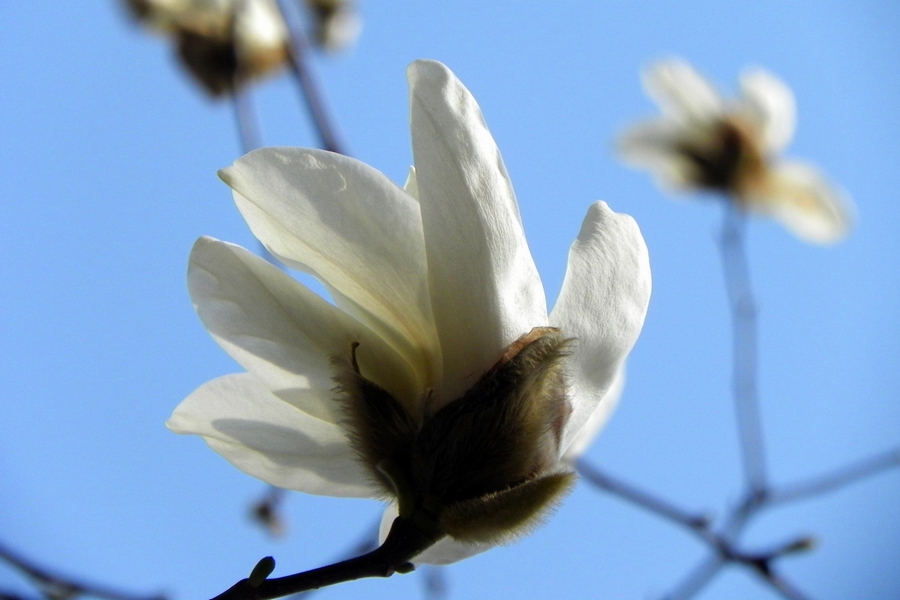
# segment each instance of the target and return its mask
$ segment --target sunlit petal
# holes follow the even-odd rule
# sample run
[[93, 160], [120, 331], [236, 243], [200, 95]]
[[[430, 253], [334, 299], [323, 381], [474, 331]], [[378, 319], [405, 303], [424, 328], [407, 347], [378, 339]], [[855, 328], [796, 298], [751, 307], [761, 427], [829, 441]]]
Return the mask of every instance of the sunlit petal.
[[567, 448], [593, 412], [606, 396], [642, 328], [650, 297], [651, 283], [648, 252], [638, 227], [630, 216], [615, 213], [602, 201], [591, 206], [576, 240], [570, 249], [568, 267], [559, 298], [550, 316], [551, 324], [560, 328], [563, 333], [576, 339], [569, 366], [572, 376], [572, 398], [573, 412], [569, 420], [562, 448]]
[[409, 403], [418, 399], [415, 376], [407, 364], [378, 336], [367, 327], [309, 290], [274, 266], [240, 247], [208, 238], [200, 238], [192, 250], [188, 274], [189, 290], [198, 313], [208, 331], [224, 349], [272, 392], [318, 418], [336, 422], [342, 417], [330, 391], [335, 386], [330, 357], [349, 354], [352, 343], [359, 343], [358, 356], [362, 370], [373, 380]]
[[446, 67], [434, 61], [417, 61], [409, 67], [412, 139], [428, 262], [429, 285], [435, 320], [443, 353], [444, 379], [437, 402], [446, 402], [460, 395], [491, 365], [499, 358], [504, 348], [533, 327], [546, 322], [546, 303], [538, 274], [526, 242], [512, 186], [496, 145], [471, 94]]
[[433, 323], [426, 274], [425, 249], [418, 203], [378, 171], [354, 159], [318, 150], [291, 148], [267, 148], [252, 152], [221, 172], [221, 176], [235, 191], [235, 201], [254, 233], [275, 256], [290, 266], [312, 273], [326, 285], [340, 307], [368, 325], [396, 349], [416, 371], [420, 389], [427, 387], [439, 376], [439, 351]]
[[743, 73], [740, 79], [743, 101], [760, 123], [766, 148], [770, 153], [780, 153], [792, 139], [796, 126], [796, 107], [793, 93], [780, 79], [768, 72], [761, 69], [756, 69]]
[[702, 121], [719, 116], [723, 107], [722, 100], [711, 84], [687, 63], [678, 59], [669, 59], [655, 64], [643, 73], [643, 81], [646, 92], [657, 102], [664, 113], [679, 121]]
[[808, 241], [823, 244], [834, 243], [846, 236], [854, 221], [854, 212], [848, 196], [830, 184], [815, 167], [800, 162], [783, 162], [771, 172], [756, 194], [746, 199], [746, 208], [770, 216], [780, 221], [797, 236]]

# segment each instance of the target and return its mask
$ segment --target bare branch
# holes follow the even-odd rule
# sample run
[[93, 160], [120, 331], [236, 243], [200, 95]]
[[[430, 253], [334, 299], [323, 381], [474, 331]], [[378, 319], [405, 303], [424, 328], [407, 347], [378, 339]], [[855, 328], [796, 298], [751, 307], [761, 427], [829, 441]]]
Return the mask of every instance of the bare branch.
[[[47, 598], [73, 598], [79, 596], [86, 596], [108, 600], [165, 600], [165, 596], [159, 595], [151, 596], [139, 595], [112, 589], [108, 587], [76, 580], [76, 579], [62, 576], [37, 565], [11, 550], [0, 542], [0, 559], [19, 571], [29, 579], [41, 592]], [[12, 598], [18, 597], [13, 594]]]

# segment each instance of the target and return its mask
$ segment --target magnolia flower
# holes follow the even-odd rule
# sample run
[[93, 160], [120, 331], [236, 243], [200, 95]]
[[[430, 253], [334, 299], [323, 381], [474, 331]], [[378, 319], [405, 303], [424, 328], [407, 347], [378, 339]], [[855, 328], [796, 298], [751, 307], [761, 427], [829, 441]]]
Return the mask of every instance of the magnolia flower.
[[831, 186], [816, 168], [806, 163], [781, 159], [780, 155], [794, 134], [796, 115], [794, 99], [790, 89], [774, 75], [760, 69], [745, 72], [740, 78], [741, 96], [727, 101], [687, 63], [674, 59], [657, 63], [643, 75], [645, 91], [661, 106], [662, 118], [634, 126], [621, 138], [619, 148], [624, 161], [653, 171], [663, 186], [678, 189], [698, 189], [726, 193], [743, 210], [774, 217], [801, 239], [819, 243], [835, 242], [846, 234], [852, 221], [851, 206], [844, 194]]
[[314, 38], [318, 45], [328, 51], [336, 51], [353, 44], [359, 35], [362, 28], [362, 23], [352, 1], [348, 0], [306, 0], [306, 4], [313, 17], [315, 29]]
[[201, 435], [211, 447], [243, 471], [276, 486], [314, 494], [391, 500], [385, 522], [400, 514], [439, 540], [415, 561], [447, 564], [508, 540], [540, 520], [570, 486], [575, 477], [560, 459], [596, 410], [605, 411], [608, 394], [642, 326], [651, 291], [647, 249], [634, 219], [614, 213], [602, 201], [592, 205], [570, 252], [567, 274], [554, 309], [548, 314], [542, 285], [527, 245], [510, 179], [473, 96], [444, 65], [420, 60], [408, 68], [414, 165], [404, 189], [373, 168], [351, 158], [315, 149], [269, 148], [251, 152], [220, 173], [254, 235], [284, 264], [314, 274], [330, 292], [333, 305], [264, 260], [235, 245], [204, 237], [191, 250], [188, 285], [197, 313], [214, 338], [247, 372], [210, 380], [182, 402], [167, 424], [175, 432]]
[[125, 0], [128, 7], [138, 20], [150, 28], [171, 38], [176, 45], [179, 59], [205, 90], [214, 96], [230, 93], [237, 86], [272, 72], [286, 63], [290, 53], [289, 37], [276, 0]]

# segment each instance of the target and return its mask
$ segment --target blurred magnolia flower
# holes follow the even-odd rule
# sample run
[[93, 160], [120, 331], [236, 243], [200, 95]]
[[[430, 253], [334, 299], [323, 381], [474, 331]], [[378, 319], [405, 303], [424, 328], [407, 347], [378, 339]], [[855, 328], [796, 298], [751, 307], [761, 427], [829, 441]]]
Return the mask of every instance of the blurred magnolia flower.
[[542, 285], [526, 242], [513, 190], [501, 157], [474, 98], [443, 64], [420, 60], [409, 67], [412, 139], [415, 165], [403, 190], [373, 168], [346, 156], [313, 149], [271, 148], [251, 152], [220, 173], [255, 236], [284, 264], [314, 274], [330, 292], [333, 305], [264, 260], [237, 246], [205, 237], [195, 243], [187, 276], [197, 313], [214, 338], [248, 372], [217, 378], [200, 387], [180, 404], [167, 424], [175, 432], [201, 435], [211, 447], [243, 471], [276, 486], [316, 494], [391, 500], [385, 522], [399, 514], [436, 540], [415, 562], [451, 563], [513, 538], [538, 522], [571, 486], [575, 476], [560, 459], [596, 410], [608, 412], [604, 403], [642, 326], [651, 291], [647, 249], [634, 219], [614, 213], [602, 201], [592, 205], [569, 254], [568, 268], [556, 307], [548, 314]]
[[354, 4], [351, 0], [305, 0], [307, 6], [313, 17], [315, 26], [314, 38], [317, 44], [328, 51], [337, 51], [353, 44], [361, 32], [362, 24]]
[[149, 28], [170, 37], [175, 45], [181, 62], [208, 93], [218, 96], [232, 92], [236, 87], [275, 71], [286, 63], [290, 55], [290, 45], [288, 31], [275, 0], [125, 0], [133, 15]]
[[687, 63], [674, 59], [657, 63], [643, 75], [645, 91], [659, 104], [663, 114], [661, 118], [634, 126], [621, 137], [619, 149], [624, 161], [654, 172], [664, 187], [716, 191], [730, 195], [741, 209], [775, 218], [801, 239], [819, 243], [834, 242], [846, 235], [852, 220], [852, 206], [844, 194], [830, 185], [816, 168], [803, 162], [781, 160], [780, 155], [793, 136], [796, 118], [794, 98], [789, 88], [775, 76], [760, 69], [745, 72], [740, 78], [741, 96], [731, 100], [723, 99], [713, 87]]

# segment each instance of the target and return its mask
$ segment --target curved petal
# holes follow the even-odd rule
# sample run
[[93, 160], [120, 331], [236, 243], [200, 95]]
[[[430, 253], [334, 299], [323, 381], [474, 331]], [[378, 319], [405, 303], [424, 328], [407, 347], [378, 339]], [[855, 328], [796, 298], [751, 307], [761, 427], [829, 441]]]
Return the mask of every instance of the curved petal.
[[425, 236], [429, 284], [435, 321], [443, 354], [444, 376], [443, 388], [435, 391], [438, 406], [461, 395], [477, 378], [499, 358], [506, 347], [534, 327], [546, 324], [546, 302], [537, 270], [527, 246], [512, 186], [496, 145], [471, 94], [445, 66], [433, 61], [416, 61], [408, 68], [414, 160]]
[[659, 105], [663, 113], [681, 122], [687, 121], [708, 120], [720, 115], [723, 108], [723, 102], [715, 88], [690, 65], [685, 61], [673, 58], [656, 63], [643, 73], [643, 84], [646, 91]]
[[[437, 565], [447, 565], [465, 559], [493, 548], [496, 544], [480, 543], [462, 543], [449, 538], [444, 538], [414, 558], [412, 562], [416, 566], [424, 564]], [[383, 543], [387, 536], [394, 520], [398, 515], [397, 504], [391, 504], [385, 509], [379, 529], [379, 544]]]
[[766, 149], [769, 153], [776, 154], [782, 152], [793, 137], [796, 125], [796, 107], [793, 93], [779, 78], [762, 69], [756, 69], [743, 73], [740, 78], [743, 101], [760, 125]]
[[604, 202], [597, 202], [590, 207], [578, 237], [570, 249], [568, 266], [558, 301], [550, 317], [551, 324], [560, 328], [565, 335], [576, 338], [575, 347], [569, 363], [571, 367], [573, 412], [567, 426], [562, 448], [567, 449], [611, 387], [626, 357], [635, 342], [644, 322], [651, 290], [651, 282], [648, 252], [638, 226], [630, 216], [614, 213]]
[[823, 244], [834, 243], [845, 237], [852, 225], [855, 217], [852, 203], [847, 195], [830, 184], [815, 167], [801, 162], [784, 162], [772, 169], [757, 192], [747, 198], [742, 198], [743, 203], [748, 209], [771, 216], [778, 220], [799, 238], [812, 242]]
[[624, 364], [619, 370], [605, 395], [591, 414], [584, 426], [577, 433], [563, 455], [563, 459], [569, 462], [575, 462], [590, 446], [599, 432], [603, 428], [615, 409], [621, 397], [625, 382], [625, 369]]
[[235, 202], [254, 234], [271, 253], [290, 266], [312, 273], [328, 287], [338, 305], [369, 326], [388, 342], [416, 371], [422, 391], [439, 379], [440, 357], [429, 299], [424, 242], [418, 203], [378, 171], [354, 159], [320, 150], [292, 148], [265, 148], [249, 153], [219, 174], [234, 190]]
[[359, 343], [357, 355], [363, 373], [402, 400], [413, 402], [419, 400], [415, 377], [409, 367], [379, 336], [266, 261], [237, 246], [204, 237], [196, 242], [191, 254], [188, 273], [189, 292], [199, 316], [214, 340], [273, 393], [311, 415], [333, 423], [341, 420], [340, 409], [333, 399], [333, 369], [330, 362], [332, 356], [349, 354], [352, 342]]
[[341, 427], [315, 418], [278, 399], [249, 374], [236, 374], [218, 378], [204, 384], [185, 399], [176, 409], [166, 424], [175, 433], [200, 435], [217, 452], [242, 471], [275, 486], [315, 494], [346, 497], [376, 497], [379, 489], [369, 483], [369, 476], [353, 452]]

